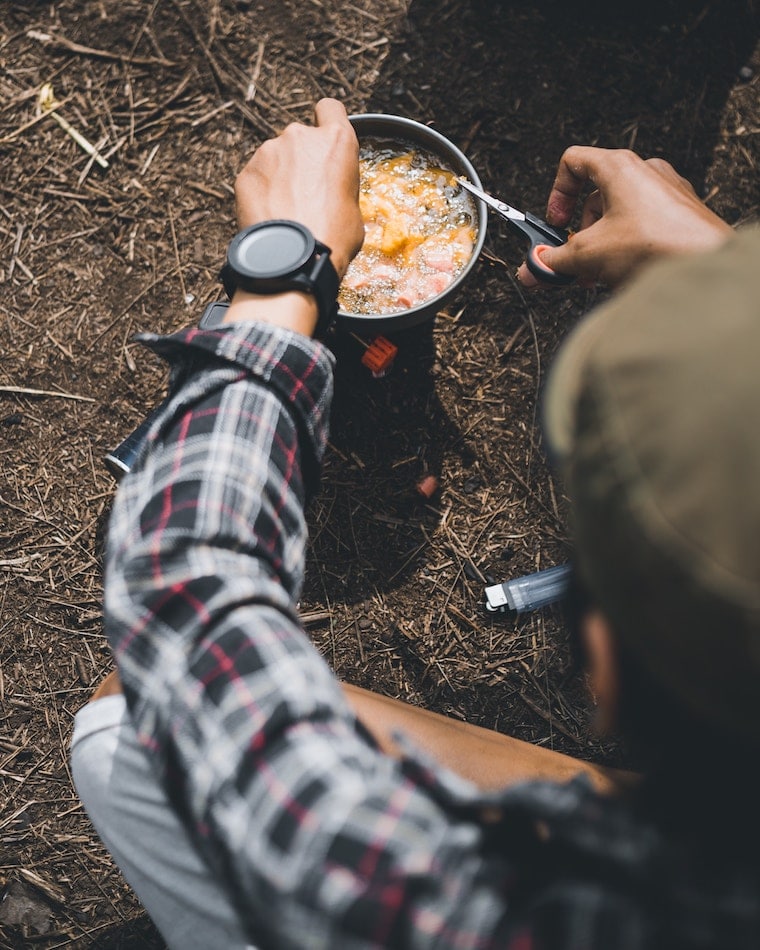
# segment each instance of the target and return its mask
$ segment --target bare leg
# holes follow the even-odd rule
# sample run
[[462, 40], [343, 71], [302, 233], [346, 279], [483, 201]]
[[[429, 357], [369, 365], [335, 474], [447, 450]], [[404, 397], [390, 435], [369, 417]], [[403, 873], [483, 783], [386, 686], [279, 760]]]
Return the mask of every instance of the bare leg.
[[414, 744], [440, 763], [484, 789], [497, 789], [520, 782], [540, 779], [564, 783], [580, 774], [586, 774], [600, 792], [611, 792], [630, 782], [635, 777], [630, 773], [589, 763], [494, 731], [466, 723], [353, 686], [344, 685], [344, 689], [358, 717], [384, 750], [391, 754], [399, 752], [391, 735], [400, 731]]

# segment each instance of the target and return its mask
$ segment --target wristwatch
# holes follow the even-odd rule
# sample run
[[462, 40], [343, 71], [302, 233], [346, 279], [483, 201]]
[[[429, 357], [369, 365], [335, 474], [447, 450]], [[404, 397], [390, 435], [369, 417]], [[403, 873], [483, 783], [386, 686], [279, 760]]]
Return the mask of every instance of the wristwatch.
[[238, 288], [255, 294], [273, 294], [294, 290], [308, 293], [314, 296], [318, 310], [318, 319], [314, 336], [322, 336], [334, 322], [337, 313], [338, 275], [330, 259], [330, 249], [316, 239], [305, 225], [289, 220], [270, 220], [242, 229], [232, 240], [228, 248], [226, 261], [219, 276], [230, 299]]

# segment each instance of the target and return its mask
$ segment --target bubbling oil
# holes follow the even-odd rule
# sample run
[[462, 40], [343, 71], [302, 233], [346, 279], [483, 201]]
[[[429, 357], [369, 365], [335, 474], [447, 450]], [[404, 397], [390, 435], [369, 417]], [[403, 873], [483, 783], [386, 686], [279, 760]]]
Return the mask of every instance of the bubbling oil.
[[477, 212], [473, 198], [458, 185], [454, 172], [441, 166], [440, 160], [425, 151], [412, 147], [403, 150], [374, 140], [365, 140], [360, 147], [360, 206], [365, 226], [365, 236], [362, 249], [350, 265], [340, 288], [338, 302], [342, 312], [357, 314], [387, 314], [399, 312], [421, 304], [443, 292], [461, 272], [472, 255], [476, 239]]

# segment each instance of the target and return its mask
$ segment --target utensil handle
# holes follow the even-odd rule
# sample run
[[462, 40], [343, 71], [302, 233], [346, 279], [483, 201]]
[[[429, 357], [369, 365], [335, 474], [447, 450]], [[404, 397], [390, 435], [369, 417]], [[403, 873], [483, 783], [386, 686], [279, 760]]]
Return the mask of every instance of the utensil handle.
[[525, 221], [526, 225], [530, 226], [530, 233], [526, 227], [526, 233], [529, 233], [535, 243], [543, 243], [547, 245], [556, 247], [565, 244], [569, 237], [569, 233], [565, 228], [556, 227], [551, 225], [543, 219], [529, 212], [525, 212]]
[[568, 285], [576, 279], [571, 275], [563, 274], [554, 270], [542, 262], [540, 254], [549, 247], [556, 246], [545, 243], [539, 243], [531, 246], [528, 251], [526, 259], [528, 268], [535, 278], [544, 283], [555, 285]]
[[569, 237], [569, 233], [566, 229], [552, 226], [542, 219], [526, 211], [523, 229], [531, 241], [531, 246], [527, 255], [527, 264], [530, 271], [539, 281], [554, 285], [566, 285], [572, 283], [575, 278], [570, 275], [560, 273], [547, 266], [541, 259], [540, 254], [548, 247], [557, 247], [566, 243]]

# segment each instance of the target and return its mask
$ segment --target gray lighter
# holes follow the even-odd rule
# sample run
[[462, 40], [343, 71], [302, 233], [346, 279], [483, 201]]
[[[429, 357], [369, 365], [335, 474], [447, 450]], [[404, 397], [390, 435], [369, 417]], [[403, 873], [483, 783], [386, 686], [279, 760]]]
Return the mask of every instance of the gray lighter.
[[485, 589], [486, 605], [488, 610], [505, 612], [509, 610], [519, 613], [538, 609], [562, 599], [568, 588], [572, 568], [570, 564], [565, 564], [490, 586]]

